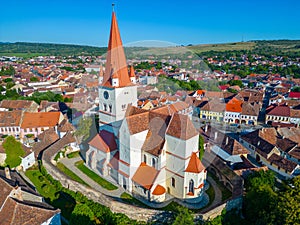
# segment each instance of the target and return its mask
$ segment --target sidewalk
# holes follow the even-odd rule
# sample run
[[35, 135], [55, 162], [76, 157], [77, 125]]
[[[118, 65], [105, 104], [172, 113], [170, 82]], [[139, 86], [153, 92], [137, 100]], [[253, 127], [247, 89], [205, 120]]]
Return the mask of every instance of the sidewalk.
[[108, 196], [116, 198], [120, 198], [121, 194], [126, 191], [121, 187], [117, 186], [119, 188], [115, 190], [108, 190], [104, 188], [100, 185], [94, 181], [75, 166], [75, 163], [83, 159], [79, 158], [81, 157], [77, 157], [75, 158], [70, 159], [68, 158], [61, 158], [59, 162], [63, 163], [66, 167], [72, 171], [79, 177], [83, 180], [92, 188]]

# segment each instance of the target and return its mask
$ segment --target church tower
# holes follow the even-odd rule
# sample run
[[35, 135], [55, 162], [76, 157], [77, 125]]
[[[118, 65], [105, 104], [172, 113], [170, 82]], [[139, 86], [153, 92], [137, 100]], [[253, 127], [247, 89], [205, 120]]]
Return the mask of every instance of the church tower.
[[100, 78], [101, 83], [99, 87], [99, 124], [100, 130], [106, 130], [114, 133], [117, 137], [119, 128], [123, 119], [124, 119], [126, 110], [128, 105], [132, 105], [136, 106], [137, 102], [137, 87], [133, 81], [130, 77], [120, 34], [117, 21], [115, 12], [113, 10], [112, 17], [111, 25], [106, 62], [105, 71], [102, 78]]

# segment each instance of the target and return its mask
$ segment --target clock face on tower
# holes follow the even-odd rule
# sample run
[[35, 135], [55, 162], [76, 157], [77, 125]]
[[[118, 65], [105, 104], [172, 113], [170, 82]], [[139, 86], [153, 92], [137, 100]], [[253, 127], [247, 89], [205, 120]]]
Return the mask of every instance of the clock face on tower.
[[109, 97], [109, 93], [106, 91], [105, 90], [103, 94], [105, 99], [108, 99]]

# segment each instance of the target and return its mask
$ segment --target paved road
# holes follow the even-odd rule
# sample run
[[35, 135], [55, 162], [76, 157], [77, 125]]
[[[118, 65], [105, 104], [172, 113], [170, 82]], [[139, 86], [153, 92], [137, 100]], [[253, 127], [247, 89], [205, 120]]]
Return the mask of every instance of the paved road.
[[207, 176], [207, 179], [213, 188], [214, 190], [215, 196], [214, 200], [211, 205], [210, 207], [212, 207], [212, 208], [216, 206], [222, 202], [222, 193], [215, 181], [209, 176]]
[[60, 159], [60, 162], [64, 164], [67, 168], [74, 172], [75, 174], [83, 180], [92, 188], [108, 196], [114, 197], [118, 197], [118, 199], [125, 190], [121, 187], [117, 187], [119, 188], [115, 190], [108, 190], [104, 188], [90, 178], [86, 175], [80, 170], [75, 166], [75, 163], [83, 159], [79, 158], [81, 157], [78, 157], [70, 159], [68, 158], [64, 158]]

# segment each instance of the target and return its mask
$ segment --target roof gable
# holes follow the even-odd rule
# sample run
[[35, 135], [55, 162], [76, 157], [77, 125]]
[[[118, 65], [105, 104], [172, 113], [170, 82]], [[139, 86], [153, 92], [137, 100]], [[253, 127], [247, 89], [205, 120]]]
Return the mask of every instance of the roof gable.
[[176, 113], [172, 116], [172, 117], [166, 132], [169, 135], [183, 140], [187, 140], [193, 137], [198, 135], [199, 133], [194, 126], [188, 116]]
[[187, 167], [185, 171], [186, 172], [195, 173], [199, 173], [206, 169], [205, 168], [203, 165], [195, 152], [193, 152], [191, 156]]

